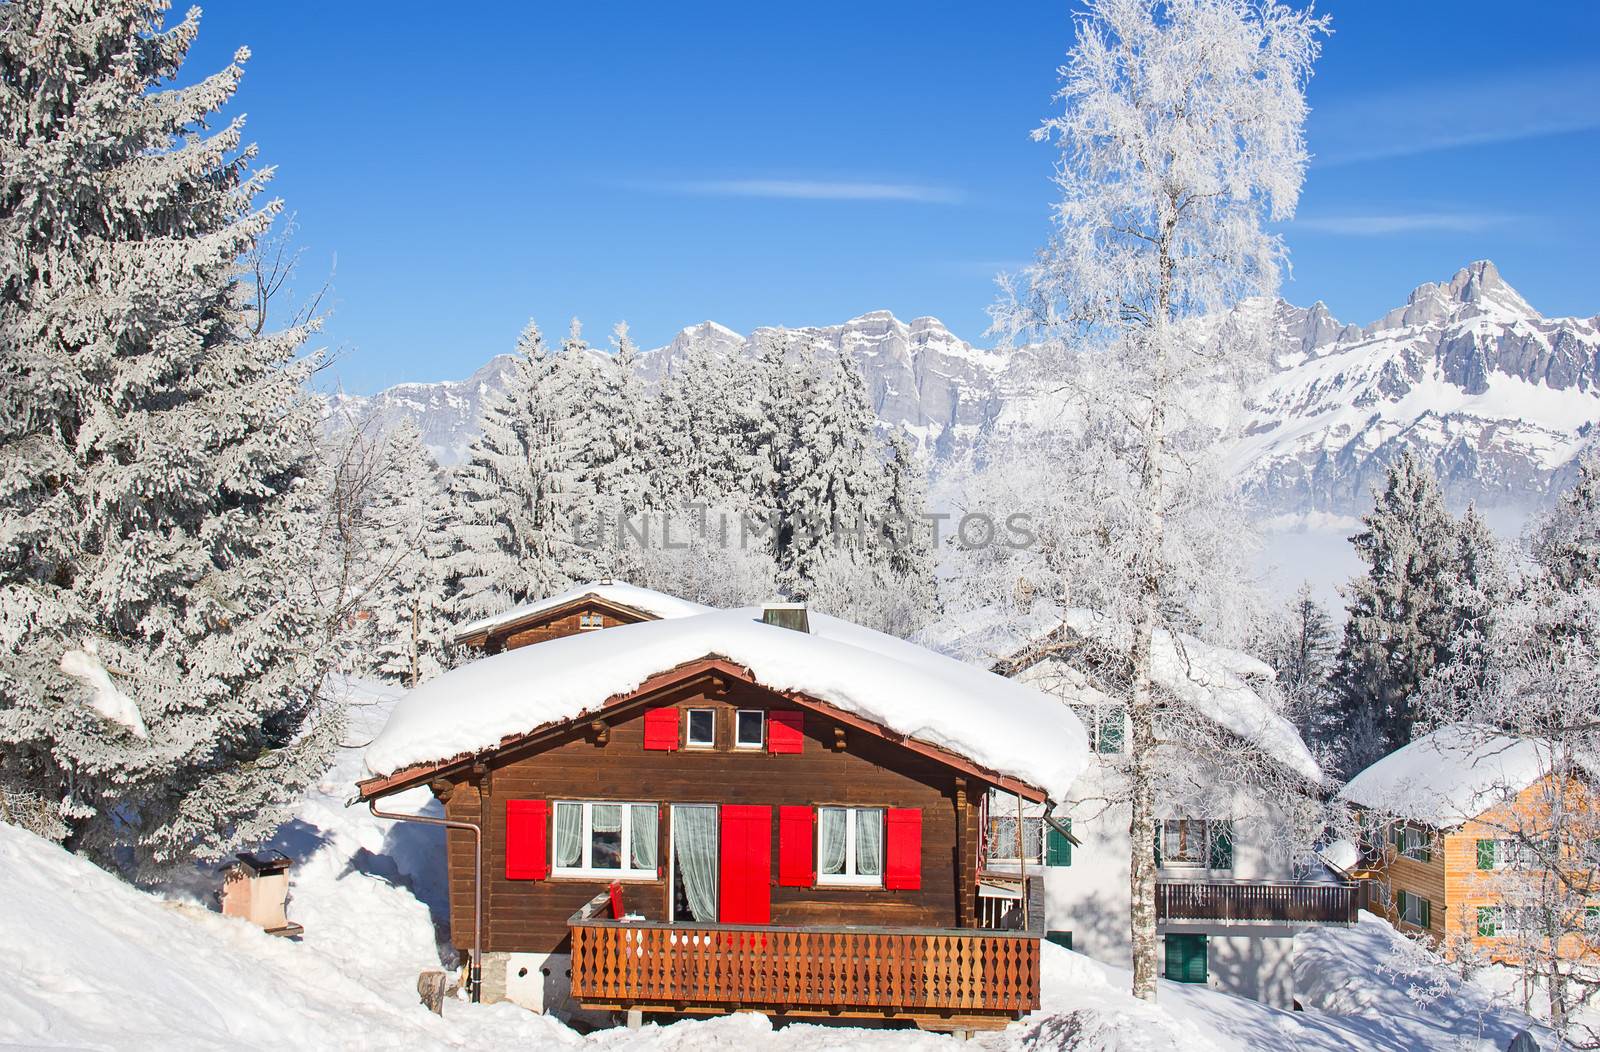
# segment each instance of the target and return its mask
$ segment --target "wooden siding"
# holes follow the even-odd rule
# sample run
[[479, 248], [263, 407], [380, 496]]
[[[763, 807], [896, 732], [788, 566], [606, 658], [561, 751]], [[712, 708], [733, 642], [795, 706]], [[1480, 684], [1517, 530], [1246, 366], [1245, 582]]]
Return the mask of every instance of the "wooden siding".
[[[1480, 906], [1501, 905], [1501, 889], [1497, 871], [1477, 869], [1477, 841], [1511, 838], [1515, 829], [1536, 828], [1541, 815], [1547, 814], [1559, 792], [1546, 778], [1523, 790], [1511, 803], [1491, 809], [1445, 837], [1445, 892], [1452, 906], [1451, 936], [1468, 939], [1472, 945], [1499, 960], [1512, 961], [1515, 956], [1508, 945], [1514, 939], [1478, 936], [1477, 911]], [[1563, 805], [1574, 811], [1594, 807], [1597, 802], [1582, 783], [1573, 780], [1565, 787]], [[1575, 939], [1562, 951], [1576, 956], [1583, 951], [1582, 940]]]
[[[1413, 932], [1425, 931], [1439, 939], [1444, 938], [1449, 907], [1446, 892], [1445, 856], [1436, 830], [1425, 830], [1432, 839], [1430, 861], [1424, 862], [1398, 854], [1392, 842], [1386, 837], [1378, 865], [1362, 874], [1388, 888], [1387, 900], [1379, 896], [1370, 896], [1367, 906], [1369, 911], [1390, 921], [1398, 930]], [[1429, 925], [1426, 929], [1398, 920], [1397, 897], [1400, 891], [1428, 900], [1430, 904]]]
[[[732, 748], [734, 712], [741, 708], [794, 708], [793, 704], [758, 687], [708, 676], [666, 689], [642, 703], [606, 713], [607, 741], [602, 747], [590, 725], [575, 726], [537, 751], [508, 749], [477, 775], [468, 772], [433, 787], [447, 795], [448, 816], [484, 823], [485, 951], [565, 952], [569, 944], [568, 918], [608, 884], [608, 880], [557, 878], [539, 881], [505, 880], [505, 804], [508, 799], [599, 800], [668, 803], [914, 807], [922, 810], [922, 888], [915, 890], [772, 887], [772, 923], [780, 925], [864, 925], [954, 928], [974, 924], [971, 899], [976, 878], [977, 807], [966, 806], [962, 850], [958, 854], [957, 780], [965, 782], [969, 801], [990, 787], [935, 759], [809, 710], [804, 715], [804, 752], [786, 755]], [[643, 747], [643, 709], [668, 702], [684, 707], [709, 707], [717, 711], [717, 748], [646, 751]], [[471, 834], [452, 833], [449, 842], [453, 943], [469, 946], [472, 938]], [[626, 907], [652, 921], [666, 920], [669, 888], [664, 878], [623, 882]], [[666, 874], [668, 822], [661, 823], [658, 857]], [[774, 809], [772, 849], [776, 865], [779, 835]]]

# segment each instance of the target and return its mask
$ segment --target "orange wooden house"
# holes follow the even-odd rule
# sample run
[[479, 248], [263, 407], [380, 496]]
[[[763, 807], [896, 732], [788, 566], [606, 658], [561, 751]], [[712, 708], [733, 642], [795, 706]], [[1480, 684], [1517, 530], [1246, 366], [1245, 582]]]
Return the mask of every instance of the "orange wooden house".
[[997, 1026], [1038, 1006], [1042, 907], [1001, 917], [980, 909], [979, 801], [997, 789], [1048, 810], [1088, 762], [1086, 735], [1075, 716], [1049, 696], [870, 630], [796, 609], [700, 610], [512, 645], [529, 623], [525, 611], [499, 653], [460, 667], [407, 695], [367, 754], [372, 776], [357, 791], [377, 809], [382, 798], [424, 785], [445, 805], [453, 942], [476, 962], [482, 996], [558, 1012], [700, 1013], [753, 1009], [779, 1016], [909, 1019], [934, 1030]]
[[1357, 813], [1363, 833], [1355, 877], [1368, 882], [1367, 907], [1402, 930], [1429, 934], [1451, 956], [1470, 946], [1496, 961], [1515, 962], [1520, 941], [1548, 923], [1533, 900], [1551, 862], [1561, 865], [1568, 886], [1577, 888], [1562, 925], [1591, 932], [1562, 939], [1562, 952], [1577, 956], [1594, 955], [1600, 936], [1600, 879], [1591, 860], [1546, 844], [1553, 815], [1559, 811], [1584, 826], [1583, 840], [1600, 831], [1592, 774], [1581, 767], [1567, 775], [1557, 772], [1547, 745], [1465, 725], [1449, 725], [1417, 739], [1359, 773], [1339, 794]]

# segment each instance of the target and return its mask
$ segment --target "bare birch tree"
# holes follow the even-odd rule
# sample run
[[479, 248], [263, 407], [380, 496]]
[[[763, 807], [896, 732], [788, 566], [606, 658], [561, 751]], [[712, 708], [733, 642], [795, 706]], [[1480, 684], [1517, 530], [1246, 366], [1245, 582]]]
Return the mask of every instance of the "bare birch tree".
[[[1015, 279], [1003, 279], [996, 327], [1016, 342], [1031, 344], [1059, 382], [1065, 444], [1074, 462], [1097, 465], [1116, 530], [1098, 539], [1108, 566], [1093, 606], [1131, 630], [1128, 677], [1133, 993], [1154, 1000], [1158, 970], [1154, 853], [1156, 713], [1151, 674], [1152, 641], [1158, 628], [1190, 628], [1194, 562], [1183, 537], [1167, 535], [1171, 518], [1190, 515], [1195, 501], [1214, 501], [1222, 475], [1214, 457], [1236, 415], [1239, 383], [1263, 356], [1262, 325], [1238, 305], [1275, 290], [1285, 251], [1266, 223], [1292, 217], [1306, 166], [1304, 90], [1328, 20], [1275, 3], [1232, 0], [1094, 0], [1077, 20], [1077, 41], [1062, 71], [1061, 112], [1034, 133], [1060, 145], [1053, 235], [1032, 266]], [[1059, 489], [1070, 499], [1076, 480], [1062, 478]]]

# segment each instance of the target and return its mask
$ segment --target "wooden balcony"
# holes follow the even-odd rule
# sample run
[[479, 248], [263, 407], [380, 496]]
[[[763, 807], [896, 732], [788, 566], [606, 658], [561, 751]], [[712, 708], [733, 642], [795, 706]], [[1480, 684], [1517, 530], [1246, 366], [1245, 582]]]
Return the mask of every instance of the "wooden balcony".
[[1227, 881], [1223, 882], [1158, 882], [1156, 889], [1157, 923], [1213, 923], [1255, 925], [1351, 925], [1357, 922], [1360, 903], [1356, 884], [1349, 882], [1332, 883]]
[[587, 909], [572, 917], [572, 997], [587, 1008], [691, 1013], [755, 1009], [777, 1015], [811, 1015], [913, 1019], [932, 1028], [999, 1026], [1039, 1007], [1040, 949], [1038, 934], [979, 930], [852, 927], [800, 927], [624, 922], [587, 916]]

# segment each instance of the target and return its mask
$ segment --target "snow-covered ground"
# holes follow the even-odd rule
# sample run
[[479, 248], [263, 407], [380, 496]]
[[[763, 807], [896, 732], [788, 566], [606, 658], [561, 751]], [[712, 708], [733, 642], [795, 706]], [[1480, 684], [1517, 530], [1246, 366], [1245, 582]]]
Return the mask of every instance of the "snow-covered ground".
[[[301, 941], [279, 939], [208, 910], [190, 891], [148, 895], [27, 833], [0, 826], [0, 1047], [100, 1049], [315, 1049], [582, 1048], [646, 1052], [910, 1050], [972, 1048], [1003, 1052], [1065, 1048], [1098, 1050], [1193, 1050], [1502, 1049], [1526, 1021], [1487, 993], [1437, 976], [1387, 976], [1379, 966], [1395, 936], [1381, 921], [1303, 936], [1297, 979], [1312, 1011], [1288, 1013], [1201, 987], [1162, 983], [1158, 1005], [1129, 997], [1128, 974], [1049, 944], [1044, 945], [1043, 1012], [960, 1047], [947, 1037], [911, 1031], [792, 1024], [775, 1030], [765, 1017], [746, 1015], [584, 1035], [510, 1005], [478, 1006], [452, 1000], [438, 1018], [417, 1004], [414, 981], [421, 969], [455, 963], [440, 944], [444, 885], [437, 832], [421, 826], [395, 826], [342, 804], [361, 768], [361, 749], [386, 719], [395, 691], [355, 682], [349, 748], [277, 841], [296, 858], [289, 914], [307, 929]], [[1442, 985], [1443, 992], [1425, 1004], [1417, 990]], [[426, 792], [399, 807], [427, 807]]]

